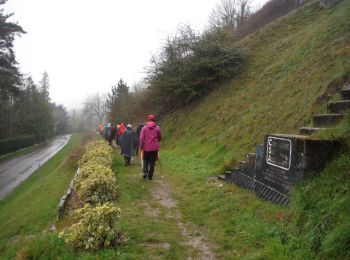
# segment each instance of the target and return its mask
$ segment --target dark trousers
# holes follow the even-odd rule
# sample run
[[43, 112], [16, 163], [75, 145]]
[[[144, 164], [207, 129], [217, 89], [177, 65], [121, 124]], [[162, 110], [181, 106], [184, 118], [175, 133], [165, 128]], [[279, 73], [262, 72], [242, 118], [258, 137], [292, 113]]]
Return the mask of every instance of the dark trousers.
[[155, 163], [157, 159], [158, 153], [158, 151], [144, 151], [143, 156], [143, 176], [145, 179], [148, 175], [148, 179], [150, 179], [151, 180], [153, 176]]
[[125, 162], [125, 166], [130, 165], [131, 159], [131, 157], [129, 156], [124, 155]]

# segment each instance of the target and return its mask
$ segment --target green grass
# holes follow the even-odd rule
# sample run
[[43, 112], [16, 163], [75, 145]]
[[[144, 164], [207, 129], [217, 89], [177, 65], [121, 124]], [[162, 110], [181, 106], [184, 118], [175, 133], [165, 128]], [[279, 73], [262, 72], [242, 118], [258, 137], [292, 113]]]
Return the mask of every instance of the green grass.
[[66, 190], [76, 170], [76, 158], [71, 160], [66, 161], [73, 149], [79, 145], [81, 141], [81, 135], [73, 135], [71, 139], [67, 145], [43, 166], [0, 202], [0, 255], [12, 254], [8, 251], [15, 250], [27, 241], [30, 241], [48, 231], [52, 224], [56, 223], [56, 216], [59, 200]]
[[[349, 192], [350, 178], [348, 172], [350, 165], [350, 158], [345, 154], [329, 164], [320, 177], [310, 180], [308, 184], [296, 188], [291, 206], [278, 206], [258, 199], [250, 192], [232, 185], [225, 184], [204, 178], [215, 168], [202, 164], [194, 157], [173, 157], [171, 152], [162, 152], [162, 172], [158, 165], [155, 174], [155, 180], [163, 178], [170, 183], [172, 196], [175, 198], [182, 213], [184, 222], [196, 224], [200, 230], [206, 230], [209, 239], [217, 244], [216, 255], [219, 259], [336, 259], [349, 257], [349, 211], [350, 203]], [[11, 247], [7, 253], [8, 257], [15, 255], [32, 259], [116, 259], [184, 259], [190, 255], [196, 258], [196, 254], [184, 245], [184, 238], [181, 234], [174, 218], [168, 216], [176, 213], [171, 210], [165, 209], [152, 200], [151, 191], [158, 183], [142, 180], [139, 166], [124, 167], [122, 158], [114, 154], [113, 168], [117, 171], [118, 183], [122, 191], [120, 199], [116, 204], [121, 208], [122, 216], [119, 227], [130, 239], [125, 245], [113, 250], [102, 250], [95, 252], [75, 252], [54, 234], [38, 234], [34, 237], [27, 238], [21, 246]], [[148, 203], [159, 212], [155, 218], [145, 213], [144, 203]], [[169, 245], [169, 249], [161, 247], [165, 243]], [[196, 176], [191, 175], [195, 172]]]
[[[175, 196], [179, 202], [180, 209], [188, 220], [208, 230], [209, 237], [214, 241], [220, 245], [217, 253], [220, 258], [226, 259], [253, 258], [275, 243], [279, 243], [284, 237], [286, 232], [284, 227], [288, 222], [287, 216], [291, 213], [287, 207], [274, 205], [263, 201], [259, 199], [252, 193], [233, 185], [223, 184], [219, 181], [207, 180], [206, 177], [215, 175], [215, 166], [207, 164], [194, 156], [176, 154], [171, 151], [163, 151], [162, 158], [164, 172], [171, 181]], [[278, 254], [273, 254], [268, 256], [278, 258]]]
[[[143, 259], [153, 259], [157, 258], [168, 259], [184, 259], [186, 252], [186, 248], [181, 244], [182, 238], [177, 227], [177, 223], [167, 217], [168, 212], [163, 208], [151, 201], [151, 189], [155, 184], [142, 179], [140, 173], [140, 166], [124, 167], [124, 163], [122, 158], [114, 151], [113, 167], [117, 175], [118, 183], [121, 189], [121, 194], [120, 199], [116, 204], [121, 208], [122, 216], [119, 228], [127, 235], [129, 239], [128, 243], [117, 249], [81, 252], [75, 252], [70, 248], [55, 234], [47, 234], [39, 235], [25, 245], [21, 247], [12, 248], [12, 255], [24, 256], [32, 259], [54, 259], [58, 258], [69, 259], [77, 258], [82, 259], [94, 259], [98, 258], [105, 259]], [[144, 203], [149, 203], [160, 211], [158, 217], [150, 217], [144, 214]], [[170, 244], [170, 249], [165, 249], [161, 245], [165, 243]]]
[[[350, 214], [349, 210], [350, 206], [350, 178], [349, 174], [350, 160], [348, 152], [329, 164], [323, 172], [321, 176], [309, 181], [306, 185], [298, 187], [291, 206], [295, 216], [294, 223], [288, 228], [293, 239], [289, 244], [290, 253], [298, 256], [298, 252], [302, 252], [312, 258], [331, 259], [348, 259], [350, 256]], [[299, 254], [299, 259], [303, 256]]]
[[[181, 243], [183, 240], [174, 219], [169, 219], [166, 215], [166, 210], [158, 205], [152, 200], [151, 189], [157, 183], [144, 181], [140, 175], [141, 171], [140, 166], [132, 166], [127, 168], [123, 166], [123, 161], [118, 157], [115, 157], [115, 167], [118, 173], [118, 182], [122, 191], [121, 198], [118, 204], [122, 211], [122, 216], [121, 227], [129, 237], [129, 241], [127, 245], [121, 248], [120, 252], [120, 256], [125, 256], [125, 258], [141, 259], [153, 259], [157, 258], [170, 259], [183, 259], [186, 253], [186, 248]], [[159, 209], [159, 215], [155, 217], [151, 217], [145, 214], [144, 209], [144, 203], [150, 203], [155, 208]], [[170, 250], [166, 250], [158, 246], [161, 243], [168, 243], [170, 246]]]
[[[350, 80], [350, 21], [348, 17], [350, 10], [350, 1], [346, 0], [332, 9], [321, 9], [318, 3], [313, 3], [302, 8], [245, 38], [240, 42], [250, 55], [250, 61], [245, 71], [236, 79], [223, 85], [198, 103], [173, 113], [161, 122], [165, 137], [162, 147], [163, 170], [169, 175], [182, 210], [188, 219], [208, 229], [210, 237], [221, 245], [220, 256], [224, 258], [263, 259], [305, 259], [335, 256], [342, 256], [347, 249], [348, 240], [341, 239], [337, 246], [332, 242], [344, 234], [339, 231], [347, 227], [349, 214], [344, 212], [344, 224], [337, 219], [333, 219], [336, 236], [326, 232], [319, 234], [316, 227], [300, 230], [294, 220], [301, 218], [302, 214], [311, 219], [318, 214], [314, 221], [321, 226], [328, 222], [322, 220], [327, 217], [328, 205], [321, 205], [327, 197], [327, 193], [320, 196], [319, 209], [316, 213], [303, 208], [303, 202], [295, 198], [296, 202], [290, 207], [280, 207], [258, 199], [250, 192], [231, 185], [220, 186], [204, 181], [206, 177], [216, 175], [244, 160], [246, 153], [254, 151], [255, 145], [263, 142], [264, 134], [279, 133], [298, 133], [300, 127], [311, 125], [313, 113], [324, 113], [327, 100], [337, 99], [336, 92], [341, 88], [343, 83]], [[299, 189], [314, 189], [308, 194], [310, 200], [318, 198], [318, 192], [322, 194], [326, 188], [326, 182], [321, 181], [327, 175], [332, 176], [335, 192], [337, 189], [334, 167], [328, 169], [322, 175]], [[344, 126], [332, 130], [327, 134], [337, 137], [345, 135]], [[334, 204], [341, 205], [342, 200], [347, 199], [348, 193], [344, 192], [335, 197]], [[318, 181], [323, 185], [316, 189]], [[318, 234], [319, 238], [313, 238]]]

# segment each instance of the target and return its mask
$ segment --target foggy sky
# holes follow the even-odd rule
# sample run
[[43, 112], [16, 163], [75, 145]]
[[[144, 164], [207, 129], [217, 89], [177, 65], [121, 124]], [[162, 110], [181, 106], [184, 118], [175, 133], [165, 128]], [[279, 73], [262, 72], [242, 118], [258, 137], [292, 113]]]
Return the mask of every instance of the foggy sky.
[[[130, 86], [139, 81], [145, 76], [144, 71], [151, 57], [162, 45], [166, 37], [175, 31], [179, 24], [190, 24], [198, 30], [203, 30], [207, 26], [210, 13], [219, 0], [179, 0], [175, 1], [165, 0], [136, 0], [132, 1], [110, 0], [95, 1], [91, 0], [8, 0], [4, 7], [6, 13], [15, 13], [11, 20], [18, 22], [27, 33], [16, 39], [14, 48], [21, 72], [32, 76], [35, 82], [39, 82], [44, 71], [48, 72], [50, 80], [50, 94], [52, 101], [64, 105], [69, 109], [81, 107], [82, 103], [87, 96], [97, 92], [106, 93], [110, 91], [112, 85], [116, 84], [121, 77]], [[268, 0], [254, 0], [254, 6], [262, 5]]]

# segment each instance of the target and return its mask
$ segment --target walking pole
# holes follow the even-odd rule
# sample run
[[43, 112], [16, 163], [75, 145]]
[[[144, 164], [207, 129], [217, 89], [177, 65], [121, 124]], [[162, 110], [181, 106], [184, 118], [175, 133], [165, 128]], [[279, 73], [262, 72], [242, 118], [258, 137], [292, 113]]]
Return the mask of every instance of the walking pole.
[[141, 163], [142, 175], [143, 173], [143, 150], [140, 149], [140, 157]]
[[162, 166], [160, 158], [160, 154], [158, 150], [158, 158], [160, 169], [161, 174], [163, 177]]

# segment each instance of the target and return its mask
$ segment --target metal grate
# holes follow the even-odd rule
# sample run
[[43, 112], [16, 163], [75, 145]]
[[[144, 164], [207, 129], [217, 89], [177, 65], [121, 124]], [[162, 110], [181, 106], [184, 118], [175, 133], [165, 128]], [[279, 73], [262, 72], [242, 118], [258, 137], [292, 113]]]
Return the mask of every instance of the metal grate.
[[229, 183], [234, 183], [238, 186], [252, 191], [259, 197], [277, 204], [288, 204], [290, 200], [288, 196], [284, 194], [283, 194], [276, 190], [246, 175], [238, 169], [234, 169], [231, 171], [226, 171], [225, 174], [225, 181]]

